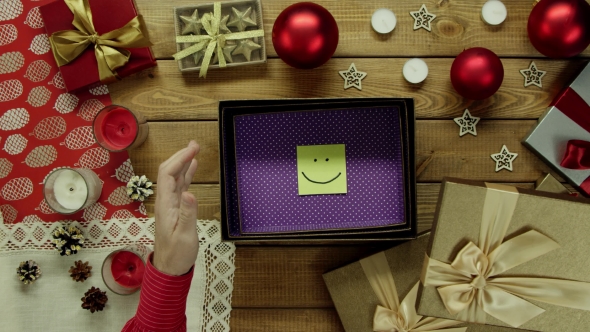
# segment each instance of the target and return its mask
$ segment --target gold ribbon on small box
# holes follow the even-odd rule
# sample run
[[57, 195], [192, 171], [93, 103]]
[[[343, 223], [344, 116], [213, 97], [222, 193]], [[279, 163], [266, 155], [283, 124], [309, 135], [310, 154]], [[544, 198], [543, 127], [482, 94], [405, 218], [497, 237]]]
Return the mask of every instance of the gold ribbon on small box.
[[467, 327], [447, 328], [463, 323], [458, 321], [421, 316], [416, 313], [415, 307], [417, 296], [419, 281], [418, 281], [400, 304], [397, 291], [391, 270], [385, 254], [381, 252], [367, 258], [360, 260], [362, 268], [374, 292], [382, 305], [378, 305], [375, 312], [373, 322], [373, 330], [380, 332], [389, 332], [393, 331], [402, 332], [427, 332], [431, 331], [448, 332], [465, 332]]
[[197, 43], [173, 55], [174, 59], [178, 61], [190, 55], [200, 51], [206, 49], [202, 62], [200, 70], [199, 77], [206, 77], [207, 71], [211, 61], [214, 52], [217, 51], [219, 62], [219, 67], [226, 67], [226, 61], [223, 55], [223, 48], [227, 40], [237, 40], [264, 36], [264, 32], [262, 29], [232, 33], [221, 34], [219, 30], [221, 19], [221, 2], [214, 2], [214, 9], [213, 14], [209, 13], [204, 14], [202, 18], [202, 23], [207, 35], [198, 35], [176, 36], [176, 43]]
[[489, 183], [484, 203], [478, 246], [472, 242], [464, 246], [450, 264], [426, 257], [421, 280], [425, 286], [435, 286], [448, 312], [463, 321], [485, 324], [487, 314], [513, 327], [518, 327], [546, 311], [526, 300], [532, 300], [559, 306], [585, 310], [590, 310], [590, 283], [568, 280], [532, 277], [501, 277], [502, 273], [560, 247], [555, 241], [533, 229], [504, 242], [504, 238], [514, 212], [519, 195], [516, 188]]
[[95, 56], [97, 60], [100, 81], [107, 84], [120, 79], [115, 70], [124, 66], [129, 62], [130, 52], [125, 48], [138, 48], [151, 46], [146, 29], [141, 16], [136, 16], [122, 27], [100, 35], [95, 30], [91, 11], [88, 0], [64, 0], [74, 15], [74, 19], [72, 23], [77, 30], [66, 30], [54, 32], [49, 38], [54, 56], [59, 67], [71, 62], [84, 52], [89, 45], [94, 44]]

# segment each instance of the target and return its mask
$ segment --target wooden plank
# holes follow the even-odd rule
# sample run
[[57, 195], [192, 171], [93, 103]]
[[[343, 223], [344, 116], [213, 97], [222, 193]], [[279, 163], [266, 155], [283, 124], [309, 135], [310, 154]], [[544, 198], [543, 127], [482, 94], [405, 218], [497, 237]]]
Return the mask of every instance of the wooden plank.
[[307, 307], [315, 308], [326, 307], [334, 307], [321, 274], [387, 248], [387, 244], [379, 247], [365, 246], [277, 247], [257, 247], [239, 246], [236, 250], [236, 270], [234, 280], [234, 289], [232, 297], [232, 305], [236, 307], [276, 307], [280, 308]]
[[[341, 57], [355, 57], [361, 55], [369, 57], [426, 56], [454, 56], [466, 48], [484, 46], [503, 56], [539, 57], [540, 55], [529, 42], [527, 31], [527, 22], [534, 0], [511, 0], [505, 2], [508, 12], [508, 18], [502, 25], [495, 27], [486, 25], [480, 18], [481, 7], [485, 1], [459, 0], [434, 0], [424, 1], [429, 11], [437, 16], [432, 25], [432, 33], [423, 29], [413, 30], [414, 21], [408, 12], [419, 10], [421, 2], [406, 0], [393, 2], [385, 0], [361, 1], [319, 0], [315, 2], [323, 6], [331, 12], [339, 26], [339, 44], [334, 56]], [[136, 0], [139, 11], [145, 18], [157, 58], [170, 58], [176, 51], [174, 36], [173, 7], [213, 2], [209, 0], [175, 0], [169, 1], [147, 0]], [[274, 23], [278, 15], [288, 6], [298, 1], [290, 0], [262, 1], [267, 54], [272, 57], [276, 56], [271, 35]], [[382, 36], [373, 31], [370, 24], [371, 15], [378, 8], [392, 8], [397, 18], [397, 25], [393, 33]], [[590, 56], [590, 50], [586, 50], [583, 55]]]
[[[418, 120], [417, 124], [416, 139], [416, 153], [418, 166], [433, 154], [433, 159], [417, 179], [421, 182], [440, 182], [444, 176], [452, 176], [484, 181], [533, 182], [544, 172], [548, 172], [549, 168], [520, 143], [522, 139], [535, 124], [534, 120], [482, 120], [478, 125], [478, 137], [467, 135], [459, 138], [457, 125], [451, 120]], [[201, 151], [198, 157], [199, 169], [194, 179], [194, 183], [219, 183], [218, 136], [217, 121], [205, 122], [150, 122], [150, 134], [146, 142], [141, 147], [130, 152], [130, 156], [137, 174], [144, 174], [156, 182], [158, 166], [176, 151], [186, 145], [190, 139], [194, 139], [201, 144]], [[513, 164], [514, 168], [513, 172], [505, 171], [495, 172], [495, 165], [489, 154], [498, 153], [504, 143], [510, 151], [519, 154]]]
[[[472, 114], [479, 117], [509, 119], [538, 118], [558, 93], [574, 79], [587, 62], [579, 60], [562, 61], [556, 60], [534, 60], [539, 68], [548, 72], [543, 78], [543, 90], [535, 86], [524, 87], [524, 79], [518, 70], [529, 67], [530, 59], [502, 59], [505, 73], [503, 85], [495, 95], [483, 101], [465, 100], [456, 93], [450, 82], [450, 70], [453, 59], [430, 58], [425, 60], [430, 68], [429, 77], [420, 85], [409, 84], [402, 78], [402, 67], [407, 59], [385, 59], [355, 58], [351, 59], [333, 59], [323, 66], [314, 70], [295, 70], [277, 59], [271, 60], [265, 65], [239, 67], [223, 70], [211, 70], [206, 79], [198, 79], [198, 73], [181, 74], [175, 62], [170, 60], [158, 61], [158, 67], [146, 70], [109, 86], [114, 103], [126, 106], [142, 112], [149, 120], [217, 120], [218, 100], [234, 99], [326, 98], [379, 97], [409, 97], [415, 99], [417, 118], [451, 118], [460, 116], [465, 108], [469, 108]], [[363, 90], [343, 89], [344, 83], [337, 71], [347, 69], [352, 61], [359, 70], [369, 73], [362, 83]]]
[[310, 331], [333, 332], [344, 332], [344, 331], [335, 309], [254, 309], [236, 308], [234, 307], [231, 313], [230, 326], [231, 331], [264, 332], [272, 331], [291, 332], [306, 332]]

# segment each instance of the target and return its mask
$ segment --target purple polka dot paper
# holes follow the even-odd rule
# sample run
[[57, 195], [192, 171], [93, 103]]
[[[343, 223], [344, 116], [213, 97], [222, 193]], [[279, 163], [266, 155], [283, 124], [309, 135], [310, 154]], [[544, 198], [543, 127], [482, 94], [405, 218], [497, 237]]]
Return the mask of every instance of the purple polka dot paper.
[[[396, 107], [371, 108], [271, 113], [235, 116], [235, 146], [241, 233], [270, 233], [315, 231], [341, 229], [354, 229], [394, 225], [405, 222], [402, 146], [399, 111]], [[348, 194], [298, 196], [296, 149], [297, 145], [315, 145], [319, 144], [345, 144], [348, 181]]]

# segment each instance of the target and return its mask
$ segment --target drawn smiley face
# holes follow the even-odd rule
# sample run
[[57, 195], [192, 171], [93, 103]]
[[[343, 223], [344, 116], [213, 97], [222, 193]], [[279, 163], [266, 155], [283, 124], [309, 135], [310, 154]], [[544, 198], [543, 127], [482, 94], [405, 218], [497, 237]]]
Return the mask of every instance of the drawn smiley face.
[[338, 194], [347, 193], [346, 163], [345, 144], [332, 144], [330, 145], [297, 146], [297, 159], [298, 185], [299, 195]]

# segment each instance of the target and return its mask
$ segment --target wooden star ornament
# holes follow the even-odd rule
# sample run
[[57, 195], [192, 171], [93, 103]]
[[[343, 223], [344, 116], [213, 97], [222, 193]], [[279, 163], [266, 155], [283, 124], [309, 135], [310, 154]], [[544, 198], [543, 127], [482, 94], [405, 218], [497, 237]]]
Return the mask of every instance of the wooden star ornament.
[[414, 23], [413, 30], [416, 30], [422, 28], [430, 32], [431, 30], [431, 23], [436, 17], [436, 15], [429, 13], [425, 5], [423, 3], [419, 11], [411, 11], [410, 14], [414, 19]]
[[[233, 44], [226, 44], [223, 48], [222, 50], [224, 58], [225, 58], [226, 62], [231, 63], [233, 62], [232, 53], [237, 46], [238, 45]], [[219, 62], [219, 60], [218, 53], [216, 53], [213, 59], [212, 63], [215, 64]]]
[[199, 18], [198, 15], [198, 11], [196, 8], [195, 10], [191, 16], [180, 16], [181, 21], [184, 23], [184, 27], [181, 33], [182, 35], [191, 34], [191, 33], [196, 35], [200, 34], [200, 31], [203, 27], [202, 22]]
[[519, 154], [509, 152], [505, 144], [503, 146], [500, 153], [492, 154], [491, 153], [491, 158], [496, 162], [496, 166], [495, 171], [498, 172], [503, 169], [505, 169], [509, 171], [513, 171], [513, 168], [512, 163], [516, 158]]
[[534, 85], [540, 88], [542, 88], [542, 79], [544, 75], [545, 77], [546, 72], [538, 69], [534, 61], [532, 61], [529, 66], [528, 68], [520, 70], [520, 72], [524, 77], [524, 87], [527, 87], [531, 85]]
[[250, 61], [252, 52], [261, 48], [261, 45], [258, 44], [249, 39], [245, 39], [243, 40], [238, 40], [237, 45], [234, 50], [232, 54], [234, 55], [238, 55], [240, 54], [244, 55], [248, 62], [249, 61]]
[[233, 7], [232, 8], [232, 15], [228, 24], [226, 25], [229, 27], [236, 27], [240, 32], [245, 30], [249, 26], [257, 26], [256, 22], [250, 18], [252, 10], [250, 6], [246, 11], [242, 12]]
[[476, 117], [471, 115], [468, 109], [466, 109], [461, 117], [454, 118], [454, 122], [460, 127], [460, 133], [459, 131], [460, 138], [466, 134], [472, 134], [473, 136], [477, 136], [477, 132], [476, 127], [477, 123], [480, 121], [480, 117]]
[[349, 89], [347, 88], [354, 87], [358, 89], [358, 90], [362, 90], [362, 85], [361, 81], [366, 77], [367, 73], [365, 72], [357, 71], [355, 64], [352, 62], [348, 70], [339, 71], [340, 76], [345, 80], [344, 89]]

